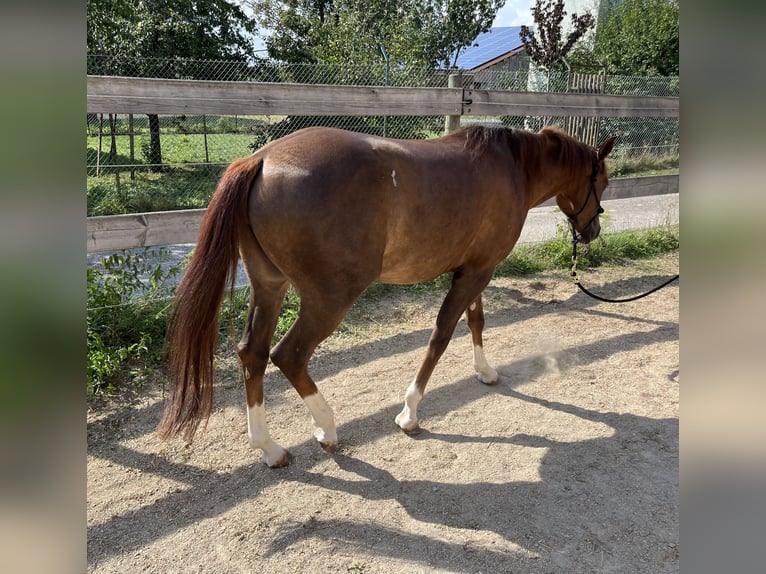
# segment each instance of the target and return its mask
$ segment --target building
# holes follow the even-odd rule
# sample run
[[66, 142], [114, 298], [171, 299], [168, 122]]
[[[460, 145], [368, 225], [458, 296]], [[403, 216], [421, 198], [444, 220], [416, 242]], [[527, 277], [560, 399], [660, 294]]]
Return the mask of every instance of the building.
[[[450, 59], [469, 77], [472, 87], [476, 89], [513, 89], [509, 81], [520, 72], [526, 77], [529, 62], [520, 38], [521, 26], [495, 27], [477, 37], [471, 46], [462, 49], [457, 55], [457, 60], [454, 56]], [[524, 89], [523, 85], [518, 89]]]

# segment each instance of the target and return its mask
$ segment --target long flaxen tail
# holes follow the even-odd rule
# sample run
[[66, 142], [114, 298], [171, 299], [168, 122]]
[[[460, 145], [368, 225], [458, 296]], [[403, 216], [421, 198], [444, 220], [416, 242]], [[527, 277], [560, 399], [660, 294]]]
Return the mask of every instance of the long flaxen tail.
[[201, 422], [209, 417], [213, 402], [213, 359], [218, 344], [220, 307], [227, 286], [233, 286], [239, 257], [238, 246], [239, 233], [247, 232], [249, 191], [262, 166], [262, 157], [250, 156], [233, 161], [223, 174], [202, 221], [197, 246], [175, 294], [165, 341], [165, 363], [170, 379], [170, 393], [165, 405], [164, 415], [157, 428], [160, 437], [165, 438], [181, 434], [188, 440], [192, 439]]

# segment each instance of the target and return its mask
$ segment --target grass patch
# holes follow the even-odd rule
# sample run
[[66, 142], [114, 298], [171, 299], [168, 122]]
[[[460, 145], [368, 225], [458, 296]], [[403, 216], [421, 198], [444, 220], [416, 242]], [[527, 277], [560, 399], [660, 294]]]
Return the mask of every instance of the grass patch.
[[249, 155], [252, 151], [247, 147], [253, 140], [253, 134], [207, 134], [207, 155], [205, 151], [205, 137], [201, 134], [185, 134], [163, 133], [161, 137], [163, 165], [161, 171], [151, 172], [148, 164], [149, 148], [149, 135], [137, 135], [134, 139], [134, 158], [130, 159], [129, 138], [125, 135], [116, 136], [116, 155], [112, 158], [108, 152], [110, 143], [109, 138], [104, 139], [100, 156], [96, 137], [88, 135], [86, 148], [87, 180], [87, 216], [93, 216], [202, 208], [206, 207], [227, 164], [237, 158]]
[[148, 250], [141, 253], [119, 252], [102, 259], [101, 265], [88, 267], [86, 276], [87, 296], [87, 393], [89, 397], [117, 392], [116, 381], [122, 376], [128, 375], [136, 386], [140, 386], [151, 368], [159, 364], [169, 305], [169, 296], [173, 289], [174, 280], [181, 270], [181, 266], [165, 264], [169, 253], [165, 250]]
[[[581, 246], [578, 251], [578, 264], [580, 268], [595, 267], [610, 264], [621, 264], [628, 260], [645, 259], [677, 251], [679, 247], [679, 225], [674, 225], [639, 231], [620, 232], [602, 235], [587, 247]], [[571, 268], [572, 245], [570, 239], [563, 236], [543, 243], [518, 245], [512, 252], [496, 269], [495, 277], [523, 276], [545, 271]]]
[[664, 175], [677, 174], [679, 170], [679, 156], [676, 154], [659, 155], [649, 154], [643, 154], [638, 156], [607, 159], [609, 172], [610, 177], [636, 177], [654, 175]]
[[137, 172], [134, 180], [129, 179], [127, 172], [122, 172], [119, 183], [114, 173], [98, 177], [87, 177], [87, 216], [100, 216], [105, 215], [205, 208], [209, 202], [216, 187], [219, 178], [225, 166], [211, 165], [177, 166], [167, 169], [164, 173]]

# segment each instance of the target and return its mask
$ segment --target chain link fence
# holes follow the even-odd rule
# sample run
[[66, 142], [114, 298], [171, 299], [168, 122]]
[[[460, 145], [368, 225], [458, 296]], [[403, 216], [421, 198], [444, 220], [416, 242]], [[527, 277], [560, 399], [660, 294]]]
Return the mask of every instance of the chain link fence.
[[[444, 132], [444, 116], [249, 116], [88, 114], [86, 127], [87, 215], [91, 216], [206, 207], [225, 166], [233, 160], [251, 153], [266, 143], [304, 127], [322, 125], [396, 138], [431, 138]], [[119, 57], [88, 55], [87, 74], [153, 78], [373, 86], [447, 87], [449, 72], [444, 70], [389, 67], [385, 65], [343, 66], [321, 64], [289, 65], [260, 60], [253, 62]], [[618, 135], [617, 156], [651, 154], [678, 158], [678, 118], [593, 118], [501, 116], [497, 117], [464, 117], [461, 124], [480, 123], [535, 130], [549, 124], [556, 124], [577, 137], [594, 145], [612, 135]], [[602, 75], [595, 86], [582, 90], [582, 77], [567, 73], [548, 75], [543, 79], [528, 70], [512, 72], [487, 71], [479, 73], [462, 72], [464, 85], [480, 89], [499, 89], [517, 91], [583, 91], [619, 95], [679, 96], [679, 78], [640, 78]]]

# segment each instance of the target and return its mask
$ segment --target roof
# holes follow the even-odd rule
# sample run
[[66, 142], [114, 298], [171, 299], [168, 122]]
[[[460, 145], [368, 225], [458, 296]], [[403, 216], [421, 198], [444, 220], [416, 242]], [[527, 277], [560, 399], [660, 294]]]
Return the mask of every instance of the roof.
[[493, 27], [487, 32], [479, 34], [472, 45], [461, 50], [457, 62], [457, 67], [468, 70], [478, 67], [507, 53], [522, 47], [520, 36], [521, 26], [511, 26], [509, 27]]

